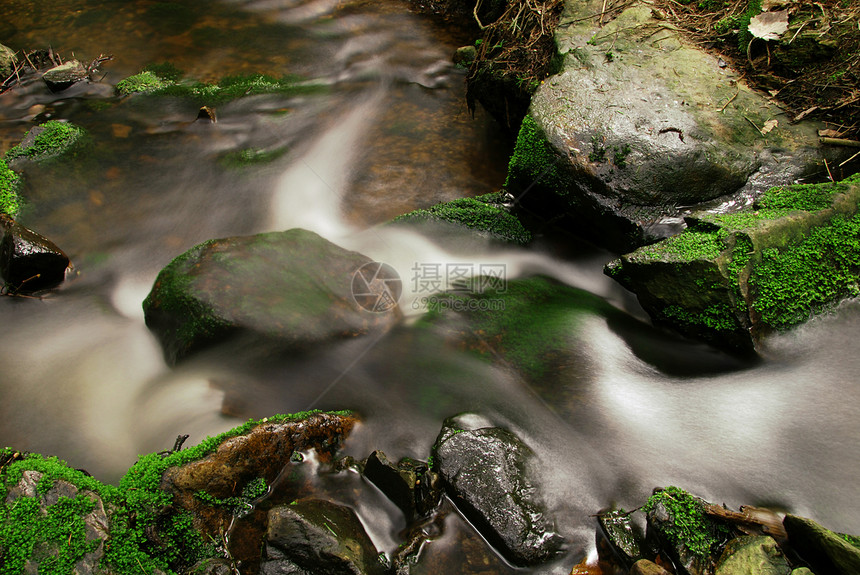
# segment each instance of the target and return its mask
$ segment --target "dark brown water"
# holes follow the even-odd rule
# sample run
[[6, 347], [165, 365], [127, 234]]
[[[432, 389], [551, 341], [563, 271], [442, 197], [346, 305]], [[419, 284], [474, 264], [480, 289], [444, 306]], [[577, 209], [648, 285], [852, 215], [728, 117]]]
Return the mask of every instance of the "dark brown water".
[[[496, 190], [503, 182], [506, 150], [492, 123], [479, 112], [473, 120], [464, 107], [463, 74], [449, 63], [454, 48], [473, 39], [446, 32], [398, 1], [238, 1], [209, 2], [0, 2], [0, 42], [19, 50], [46, 47], [86, 61], [110, 52], [103, 81], [73, 88], [59, 98], [37, 83], [0, 96], [0, 150], [6, 151], [34, 124], [49, 118], [70, 120], [88, 129], [94, 140], [93, 156], [71, 170], [28, 169], [21, 222], [54, 239], [74, 259], [76, 276], [43, 301], [0, 298], [0, 444], [56, 456], [114, 482], [140, 453], [170, 448], [177, 434], [190, 433], [192, 443], [250, 418], [315, 408], [357, 409], [365, 419], [346, 447], [358, 459], [379, 448], [392, 457], [426, 457], [445, 416], [474, 409], [521, 434], [540, 454], [545, 483], [572, 554], [550, 571], [564, 574], [593, 545], [592, 513], [612, 502], [633, 508], [657, 485], [676, 484], [729, 505], [770, 502], [817, 519], [836, 530], [860, 532], [858, 381], [860, 374], [860, 307], [856, 302], [773, 341], [766, 361], [744, 369], [707, 350], [660, 336], [601, 271], [610, 254], [572, 249], [561, 258], [548, 248], [504, 249], [478, 241], [375, 226], [411, 209]], [[333, 345], [302, 360], [263, 365], [223, 360], [228, 348], [172, 370], [163, 364], [160, 349], [143, 324], [141, 303], [159, 270], [181, 252], [206, 239], [302, 226], [396, 268], [407, 285], [416, 266], [503, 265], [508, 279], [540, 272], [602, 297], [622, 314], [576, 307], [552, 320], [563, 327], [565, 355], [540, 381], [529, 383], [502, 364], [491, 364], [447, 346], [434, 333], [409, 327], [423, 311], [418, 290], [408, 287], [401, 301], [408, 322], [384, 337]], [[111, 85], [151, 63], [171, 61], [189, 77], [207, 80], [243, 73], [296, 74], [327, 89], [296, 97], [254, 96], [217, 107], [218, 124], [194, 124], [197, 108], [184, 102], [116, 98]], [[426, 565], [445, 557], [464, 572], [507, 572], [501, 559], [482, 567], [481, 542], [457, 536], [469, 530], [449, 515], [446, 538]], [[355, 502], [382, 551], [397, 546], [395, 512]], [[225, 159], [245, 149], [285, 151], [274, 162], [235, 168]]]

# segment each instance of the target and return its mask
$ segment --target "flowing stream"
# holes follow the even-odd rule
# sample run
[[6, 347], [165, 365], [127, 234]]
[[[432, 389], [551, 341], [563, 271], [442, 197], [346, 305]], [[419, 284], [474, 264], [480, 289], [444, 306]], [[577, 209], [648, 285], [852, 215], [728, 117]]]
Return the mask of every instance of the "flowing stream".
[[[463, 74], [449, 62], [454, 49], [475, 39], [446, 30], [398, 0], [223, 0], [216, 3], [92, 0], [39, 3], [9, 0], [0, 4], [0, 42], [20, 50], [46, 47], [86, 61], [111, 52], [102, 80], [52, 95], [39, 83], [0, 95], [0, 152], [17, 143], [32, 124], [62, 118], [87, 128], [94, 142], [91, 156], [68, 170], [27, 169], [23, 194], [28, 204], [18, 220], [58, 243], [74, 261], [75, 273], [63, 287], [42, 300], [0, 297], [0, 444], [58, 456], [108, 482], [116, 481], [140, 454], [170, 448], [176, 435], [188, 433], [192, 444], [248, 419], [312, 408], [358, 410], [364, 421], [345, 446], [347, 453], [363, 459], [372, 449], [425, 459], [445, 417], [469, 409], [517, 431], [539, 454], [551, 505], [575, 556], [593, 549], [593, 513], [611, 503], [631, 508], [641, 504], [655, 486], [674, 484], [726, 505], [767, 504], [812, 517], [835, 530], [860, 533], [860, 417], [860, 304], [848, 301], [837, 312], [770, 340], [765, 360], [744, 366], [707, 348], [670, 337], [651, 327], [631, 297], [601, 274], [611, 254], [590, 247], [538, 241], [529, 248], [502, 247], [477, 240], [380, 225], [397, 215], [443, 201], [495, 191], [502, 185], [508, 149], [493, 123], [478, 110], [474, 119], [465, 108]], [[404, 280], [404, 325], [385, 335], [335, 344], [302, 359], [262, 365], [217, 361], [222, 349], [170, 369], [144, 323], [141, 305], [159, 270], [178, 254], [206, 239], [293, 228], [308, 228], [338, 244], [394, 266]], [[529, 383], [502, 364], [485, 362], [410, 327], [422, 313], [413, 270], [449, 264], [503, 266], [508, 280], [540, 273], [597, 295], [613, 306], [613, 313], [583, 312], [570, 317], [569, 355], [543, 381]], [[216, 124], [194, 123], [197, 107], [181, 101], [114, 97], [112, 85], [148, 64], [171, 61], [189, 77], [207, 81], [240, 74], [296, 75], [324, 88], [302, 96], [249, 96], [218, 107]], [[361, 515], [382, 550], [398, 545], [386, 522], [368, 509]], [[279, 152], [272, 162], [238, 166], [229, 160], [243, 150]], [[552, 572], [569, 572], [571, 559]]]

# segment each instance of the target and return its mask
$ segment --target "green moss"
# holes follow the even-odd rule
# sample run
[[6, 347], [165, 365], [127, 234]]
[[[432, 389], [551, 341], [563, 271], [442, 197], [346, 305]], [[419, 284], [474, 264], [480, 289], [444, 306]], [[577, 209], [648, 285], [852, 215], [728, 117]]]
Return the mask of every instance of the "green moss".
[[[168, 467], [181, 465], [201, 458], [214, 451], [226, 439], [247, 433], [261, 423], [281, 423], [301, 420], [321, 411], [315, 410], [287, 415], [277, 415], [261, 420], [253, 420], [214, 437], [208, 437], [196, 446], [164, 455], [156, 453], [141, 456], [116, 486], [106, 485], [52, 457], [29, 454], [0, 467], [0, 564], [4, 575], [23, 574], [26, 562], [31, 559], [40, 562], [40, 571], [54, 575], [71, 574], [74, 564], [97, 545], [97, 541], [87, 542], [82, 518], [93, 509], [93, 500], [80, 492], [75, 498], [60, 498], [57, 504], [49, 507], [47, 515], [39, 514], [39, 498], [20, 497], [12, 505], [4, 505], [8, 490], [19, 482], [25, 471], [34, 470], [44, 475], [37, 485], [37, 493], [47, 492], [56, 481], [63, 480], [101, 497], [110, 513], [110, 530], [102, 563], [114, 573], [150, 575], [159, 570], [170, 575], [183, 570], [201, 559], [216, 555], [215, 543], [205, 540], [193, 527], [193, 518], [186, 512], [176, 512], [171, 506], [171, 497], [160, 489], [161, 479]], [[249, 501], [263, 494], [267, 488], [264, 481], [256, 480], [248, 483], [242, 491], [242, 499]], [[0, 449], [0, 462], [11, 460], [12, 449]], [[352, 415], [348, 410], [328, 413], [345, 416]], [[156, 546], [146, 534], [157, 536], [159, 542]]]
[[200, 491], [195, 493], [195, 497], [213, 506], [226, 507], [232, 509], [235, 514], [240, 514], [245, 510], [249, 509], [252, 501], [265, 494], [268, 490], [268, 485], [264, 478], [256, 478], [244, 486], [239, 496], [224, 498], [219, 498], [205, 491]]
[[85, 144], [88, 140], [86, 130], [69, 122], [50, 120], [28, 131], [22, 143], [9, 150], [6, 155], [7, 160], [22, 157], [26, 157], [40, 161], [53, 159], [58, 157], [72, 154]]
[[657, 259], [669, 258], [677, 261], [688, 262], [696, 260], [711, 260], [717, 258], [726, 247], [716, 230], [700, 227], [691, 227], [686, 229], [682, 233], [642, 249], [643, 255]]
[[481, 293], [461, 294], [453, 293], [431, 300], [426, 322], [434, 322], [449, 310], [459, 310], [468, 317], [469, 329], [465, 339], [471, 350], [487, 360], [495, 360], [498, 354], [535, 382], [546, 376], [555, 358], [568, 350], [568, 343], [582, 317], [589, 313], [611, 313], [611, 309], [604, 300], [588, 292], [560, 284], [542, 276], [510, 281], [497, 288], [487, 289]]
[[240, 168], [248, 166], [273, 162], [284, 155], [287, 151], [287, 147], [282, 147], [269, 150], [256, 148], [247, 148], [230, 152], [221, 157], [219, 161], [222, 165], [228, 168]]
[[677, 305], [671, 305], [664, 308], [663, 312], [666, 318], [673, 320], [676, 323], [692, 327], [704, 327], [716, 331], [735, 331], [741, 327], [734, 315], [733, 311], [729, 305], [724, 303], [718, 303], [706, 307], [702, 310], [694, 311], [688, 310]]
[[851, 184], [858, 183], [858, 174], [837, 183], [805, 184], [771, 188], [756, 203], [757, 207], [766, 210], [793, 210], [816, 211], [830, 207], [836, 195], [847, 191]]
[[[95, 499], [80, 491], [74, 498], [60, 497], [56, 503], [47, 507], [45, 514], [40, 511], [40, 498], [20, 496], [11, 504], [0, 504], [0, 547], [3, 551], [0, 561], [4, 574], [13, 575], [23, 573], [28, 559], [38, 563], [40, 572], [62, 575], [71, 574], [75, 563], [98, 546], [98, 540], [87, 541], [84, 517], [94, 509]], [[107, 486], [79, 471], [69, 468], [64, 462], [53, 457], [47, 458], [34, 454], [28, 454], [21, 459], [15, 460], [0, 468], [0, 503], [5, 501], [11, 488], [21, 480], [25, 471], [36, 471], [43, 474], [36, 487], [37, 495], [45, 495], [59, 479], [68, 482], [82, 490], [92, 491], [106, 501], [117, 501], [119, 493], [115, 487]], [[0, 461], [9, 459], [13, 452], [7, 448], [0, 451]]]
[[805, 321], [814, 314], [824, 312], [842, 299], [859, 295], [858, 282], [860, 275], [860, 216], [849, 217], [837, 216], [828, 225], [813, 229], [803, 241], [784, 250], [768, 249], [763, 252], [761, 261], [754, 269], [749, 281], [756, 293], [752, 306], [762, 317], [762, 321], [778, 329], [784, 329]]
[[20, 183], [20, 179], [18, 175], [9, 168], [5, 160], [0, 157], [0, 212], [14, 217], [20, 211], [21, 205], [21, 200], [18, 194]]
[[164, 79], [149, 71], [144, 71], [126, 78], [117, 83], [116, 87], [117, 91], [120, 95], [127, 95], [137, 93], [152, 92], [173, 84], [173, 82]]
[[504, 188], [516, 195], [525, 191], [536, 184], [549, 189], [560, 196], [568, 196], [566, 180], [560, 168], [560, 160], [553, 151], [543, 132], [531, 116], [527, 115], [523, 119], [512, 156], [509, 162], [507, 179]]
[[463, 198], [435, 205], [425, 210], [417, 210], [395, 218], [394, 222], [400, 222], [420, 220], [440, 220], [462, 225], [468, 228], [489, 234], [497, 238], [524, 245], [530, 241], [531, 235], [523, 226], [521, 222], [502, 205], [503, 200], [501, 194], [488, 194], [474, 198]]
[[141, 92], [151, 96], [167, 96], [187, 99], [199, 105], [219, 105], [249, 95], [271, 94], [296, 95], [319, 92], [324, 88], [320, 86], [303, 83], [300, 78], [293, 76], [285, 76], [280, 78], [259, 74], [226, 77], [216, 84], [188, 81], [173, 81], [157, 75], [151, 71], [145, 71], [118, 83], [117, 88], [122, 93]]
[[725, 543], [731, 535], [730, 530], [724, 525], [712, 519], [705, 514], [703, 502], [682, 489], [670, 486], [653, 494], [642, 508], [643, 512], [650, 513], [660, 505], [668, 512], [670, 519], [661, 532], [670, 544], [677, 548], [685, 548], [696, 557], [704, 560], [717, 552]]

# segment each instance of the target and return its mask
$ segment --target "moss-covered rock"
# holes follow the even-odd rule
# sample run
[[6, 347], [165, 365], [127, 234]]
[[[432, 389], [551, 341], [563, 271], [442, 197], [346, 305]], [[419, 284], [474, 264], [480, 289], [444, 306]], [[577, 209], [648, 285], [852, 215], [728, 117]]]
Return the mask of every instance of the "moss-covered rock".
[[442, 221], [465, 227], [487, 237], [523, 245], [531, 241], [531, 235], [516, 216], [512, 215], [506, 204], [506, 198], [499, 192], [471, 198], [463, 198], [438, 204], [426, 209], [420, 209], [397, 217], [393, 221], [399, 223], [429, 221]]
[[772, 188], [751, 207], [733, 214], [699, 213], [687, 219], [688, 227], [682, 234], [632, 252], [609, 264], [605, 272], [636, 294], [645, 309], [657, 323], [669, 326], [687, 336], [704, 340], [720, 347], [746, 353], [752, 352], [768, 333], [789, 328], [831, 308], [842, 299], [860, 294], [860, 218], [857, 214], [860, 200], [860, 178], [853, 177], [837, 184], [796, 185]]
[[14, 50], [0, 43], [0, 79], [4, 79], [12, 73], [15, 65], [17, 62], [17, 56]]
[[860, 538], [851, 535], [839, 534], [829, 530], [809, 519], [789, 514], [784, 518], [784, 524], [790, 544], [813, 569], [815, 573], [830, 573], [836, 575], [846, 575], [860, 572]]
[[21, 142], [7, 152], [6, 159], [10, 161], [20, 158], [27, 158], [41, 162], [55, 160], [61, 158], [74, 158], [89, 142], [89, 136], [83, 128], [69, 122], [54, 120], [50, 120], [29, 130]]
[[731, 530], [723, 523], [707, 515], [705, 511], [705, 501], [677, 487], [668, 487], [664, 489], [657, 489], [642, 508], [647, 517], [648, 537], [656, 541], [661, 549], [668, 555], [679, 572], [691, 575], [706, 575], [712, 573], [716, 560], [731, 537]]
[[[600, 0], [567, 3], [556, 33], [556, 43], [565, 60], [562, 71], [543, 82], [531, 100], [530, 121], [524, 121], [510, 167], [506, 187], [530, 211], [551, 220], [565, 214], [573, 231], [612, 249], [626, 251], [679, 231], [681, 219], [695, 205], [736, 194], [757, 194], [768, 188], [789, 183], [822, 167], [823, 154], [840, 153], [817, 146], [816, 124], [788, 122], [782, 110], [760, 94], [746, 87], [730, 69], [720, 69], [715, 57], [682, 41], [679, 32], [664, 25], [645, 2], [629, 3], [608, 22], [593, 17], [604, 10]], [[767, 132], [765, 123], [779, 122]]]
[[365, 256], [341, 248], [310, 231], [295, 229], [287, 231], [206, 241], [179, 256], [159, 273], [151, 292], [143, 303], [147, 326], [159, 337], [168, 361], [174, 362], [232, 336], [244, 336], [258, 343], [268, 343], [289, 350], [306, 350], [321, 342], [358, 336], [376, 329], [385, 329], [400, 319], [400, 312], [396, 306], [371, 312], [359, 305], [353, 292], [353, 282], [359, 269], [372, 261]]
[[[351, 413], [316, 411], [251, 420], [188, 449], [143, 455], [116, 486], [107, 485], [56, 458], [0, 449], [0, 568], [4, 575], [20, 575], [35, 572], [57, 575], [74, 575], [82, 573], [155, 575], [189, 573], [192, 566], [205, 565], [207, 559], [226, 555], [221, 530], [232, 518], [237, 504], [244, 510], [249, 502], [265, 494], [296, 451], [316, 450], [322, 459], [330, 459], [357, 421]], [[264, 533], [258, 529], [260, 539], [251, 545], [259, 558]]]

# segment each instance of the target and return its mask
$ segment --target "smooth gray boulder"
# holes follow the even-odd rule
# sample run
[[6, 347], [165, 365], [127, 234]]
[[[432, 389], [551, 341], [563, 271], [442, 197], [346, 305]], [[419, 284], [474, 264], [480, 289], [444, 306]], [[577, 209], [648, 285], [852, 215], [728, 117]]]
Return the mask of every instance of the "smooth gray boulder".
[[[144, 303], [146, 324], [160, 340], [167, 360], [172, 363], [232, 336], [240, 335], [249, 336], [256, 342], [263, 341], [287, 350], [306, 350], [321, 342], [354, 337], [376, 330], [388, 328], [401, 318], [397, 305], [379, 307], [376, 311], [370, 310], [366, 299], [389, 297], [396, 300], [395, 284], [387, 283], [371, 274], [357, 275], [363, 269], [372, 271], [372, 261], [364, 255], [344, 249], [308, 230], [294, 229], [287, 231], [207, 241], [180, 255], [161, 271]], [[363, 277], [368, 280], [359, 287], [368, 290], [365, 299], [358, 299], [353, 285]]]
[[794, 123], [768, 96], [748, 88], [738, 74], [720, 65], [716, 57], [686, 43], [679, 32], [660, 20], [650, 5], [638, 0], [601, 28], [595, 16], [602, 12], [602, 0], [567, 3], [555, 37], [565, 61], [561, 73], [547, 79], [535, 93], [509, 168], [507, 187], [523, 208], [548, 218], [568, 215], [573, 231], [621, 252], [682, 230], [682, 216], [692, 207], [716, 200], [741, 202], [771, 186], [790, 183], [813, 172], [823, 171], [824, 156], [834, 160], [843, 153], [819, 147], [816, 122]]

